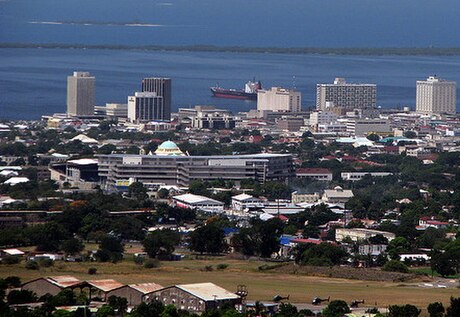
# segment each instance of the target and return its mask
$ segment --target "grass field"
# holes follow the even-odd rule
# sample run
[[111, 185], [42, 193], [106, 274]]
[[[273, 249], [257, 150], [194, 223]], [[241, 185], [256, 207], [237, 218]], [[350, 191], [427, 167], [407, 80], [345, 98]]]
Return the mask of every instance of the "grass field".
[[[16, 265], [0, 265], [0, 277], [5, 277], [11, 275], [17, 275], [24, 281], [43, 276], [64, 275], [73, 275], [81, 279], [97, 279], [112, 278], [124, 283], [155, 282], [165, 286], [179, 283], [212, 282], [230, 290], [236, 290], [237, 285], [242, 284], [246, 285], [249, 292], [248, 300], [270, 300], [276, 294], [289, 295], [292, 303], [308, 303], [316, 296], [324, 297], [331, 296], [331, 299], [343, 299], [349, 302], [354, 299], [365, 299], [366, 305], [384, 307], [394, 304], [413, 304], [424, 309], [430, 302], [439, 301], [447, 304], [451, 296], [460, 297], [460, 289], [456, 288], [445, 289], [433, 288], [420, 288], [415, 284], [351, 280], [288, 274], [281, 274], [273, 272], [258, 272], [258, 266], [268, 263], [257, 261], [232, 260], [224, 258], [210, 258], [208, 259], [187, 259], [175, 262], [163, 262], [159, 268], [147, 269], [135, 264], [130, 259], [117, 264], [89, 262], [79, 263], [69, 263], [57, 262], [54, 267], [42, 268], [38, 271], [26, 270], [23, 263]], [[89, 267], [96, 267], [98, 273], [94, 275], [87, 275]], [[215, 269], [218, 264], [228, 264], [227, 269], [220, 271]], [[210, 264], [214, 267], [214, 271], [206, 271], [202, 269]]]

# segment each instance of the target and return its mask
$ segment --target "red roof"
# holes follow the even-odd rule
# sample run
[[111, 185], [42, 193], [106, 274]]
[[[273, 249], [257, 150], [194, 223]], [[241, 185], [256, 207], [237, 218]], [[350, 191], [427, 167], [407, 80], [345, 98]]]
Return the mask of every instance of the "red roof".
[[446, 225], [450, 224], [448, 222], [444, 222], [435, 220], [430, 220], [426, 221], [427, 224], [436, 225]]
[[296, 170], [296, 174], [330, 174], [332, 173], [329, 169], [325, 168], [300, 168]]
[[319, 239], [307, 238], [308, 239], [302, 238], [297, 238], [290, 241], [293, 243], [306, 243], [319, 244], [323, 242], [323, 241]]
[[274, 217], [277, 218], [285, 222], [289, 220], [289, 218], [283, 215], [278, 215]]

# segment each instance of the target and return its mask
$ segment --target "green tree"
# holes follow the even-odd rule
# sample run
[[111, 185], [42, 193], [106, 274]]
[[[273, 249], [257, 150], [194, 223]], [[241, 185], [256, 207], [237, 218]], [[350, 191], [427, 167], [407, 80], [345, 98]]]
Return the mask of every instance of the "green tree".
[[444, 315], [445, 309], [442, 303], [438, 302], [433, 302], [435, 303], [430, 303], [427, 308], [430, 317], [443, 317]]
[[330, 243], [323, 242], [322, 244], [314, 245], [304, 251], [303, 255], [302, 253], [301, 263], [305, 265], [319, 265], [323, 266], [336, 265], [341, 264], [345, 260], [348, 255], [348, 253], [341, 248]]
[[218, 224], [214, 223], [210, 223], [205, 225], [198, 228], [191, 233], [190, 238], [190, 249], [195, 252], [217, 254], [222, 253], [226, 251], [228, 246], [225, 241], [225, 234], [223, 228]]
[[32, 303], [37, 301], [37, 297], [35, 293], [31, 291], [27, 290], [12, 290], [8, 293], [7, 297], [7, 301], [10, 305], [13, 304], [19, 304]]
[[135, 182], [128, 186], [128, 194], [131, 198], [141, 201], [148, 199], [147, 190], [142, 183], [138, 182]]
[[421, 311], [415, 306], [408, 304], [402, 306], [394, 305], [393, 305], [389, 307], [389, 312], [388, 317], [417, 317], [420, 315]]
[[167, 257], [171, 255], [174, 251], [176, 245], [180, 242], [180, 237], [178, 233], [168, 229], [164, 230], [160, 230], [154, 231], [148, 234], [144, 240], [143, 245], [144, 249], [151, 258], [155, 258], [158, 256], [163, 257]]
[[96, 256], [100, 262], [105, 262], [110, 261], [114, 263], [121, 261], [123, 257], [124, 247], [120, 240], [114, 237], [110, 236], [105, 236], [102, 240], [97, 251]]
[[116, 316], [114, 308], [108, 305], [103, 305], [103, 306], [99, 308], [96, 314], [96, 317], [114, 317]]
[[446, 317], [456, 317], [460, 316], [460, 297], [457, 298], [451, 297], [450, 302], [450, 306], [447, 308], [446, 313]]
[[326, 317], [343, 317], [345, 313], [350, 313], [350, 310], [346, 302], [342, 300], [334, 300], [329, 303], [329, 305], [323, 310], [322, 314]]
[[81, 240], [80, 240], [76, 238], [71, 238], [66, 240], [65, 239], [62, 243], [61, 248], [66, 254], [68, 254], [72, 255], [80, 253], [84, 249], [84, 245]]

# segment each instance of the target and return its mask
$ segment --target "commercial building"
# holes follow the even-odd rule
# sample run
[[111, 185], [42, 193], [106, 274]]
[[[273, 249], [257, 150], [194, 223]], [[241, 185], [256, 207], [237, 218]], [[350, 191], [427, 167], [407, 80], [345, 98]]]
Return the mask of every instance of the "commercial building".
[[95, 106], [95, 114], [98, 115], [106, 116], [112, 118], [127, 118], [128, 112], [128, 105], [126, 104], [112, 103], [108, 103], [104, 106]]
[[353, 241], [361, 241], [366, 240], [377, 235], [382, 235], [390, 241], [395, 238], [395, 234], [393, 233], [382, 231], [368, 229], [360, 228], [336, 228], [336, 242], [342, 242], [345, 238], [349, 237]]
[[218, 130], [223, 129], [231, 129], [235, 128], [236, 122], [234, 117], [229, 110], [221, 109], [217, 109], [214, 107], [209, 107], [203, 108], [197, 105], [195, 114], [191, 118], [191, 127], [199, 129], [214, 129]]
[[204, 196], [191, 194], [182, 194], [184, 195], [173, 196], [173, 204], [180, 208], [186, 208], [203, 211], [216, 213], [220, 213], [224, 211], [224, 203]]
[[162, 102], [161, 109], [162, 107], [163, 120], [170, 120], [171, 116], [172, 92], [172, 83], [170, 78], [144, 78], [142, 81], [142, 92], [154, 92], [157, 96], [162, 97]]
[[365, 136], [372, 133], [388, 133], [392, 131], [389, 121], [385, 119], [351, 119], [347, 121], [347, 131], [350, 135], [357, 136]]
[[[173, 154], [169, 155], [164, 153], [157, 155], [138, 155], [118, 154], [98, 155], [98, 171], [101, 178], [101, 185], [108, 190], [113, 190], [135, 181], [155, 185], [168, 185], [187, 186], [192, 180], [202, 180], [209, 181], [221, 179], [234, 181], [238, 183], [243, 180], [252, 179], [258, 182], [273, 181], [284, 181], [293, 176], [293, 167], [292, 156], [288, 154], [260, 154], [217, 156], [192, 156], [178, 155], [180, 149], [170, 140], [167, 146]], [[166, 147], [161, 144], [159, 148]]]
[[178, 309], [186, 310], [192, 313], [200, 314], [211, 309], [216, 309], [220, 307], [233, 307], [241, 305], [241, 297], [227, 290], [212, 283], [197, 283], [193, 284], [184, 284], [167, 287], [152, 293], [153, 299], [160, 301], [165, 305], [173, 305]]
[[435, 76], [429, 76], [426, 81], [416, 81], [416, 111], [420, 113], [429, 114], [438, 114], [443, 113], [454, 114], [456, 111], [457, 96], [456, 95], [456, 82], [442, 79]]
[[298, 132], [305, 124], [305, 120], [303, 117], [291, 116], [283, 116], [283, 117], [277, 120], [276, 123], [278, 129], [293, 132]]
[[67, 114], [74, 116], [85, 116], [94, 114], [95, 98], [95, 77], [91, 76], [89, 72], [74, 72], [72, 76], [67, 76]]
[[170, 121], [170, 114], [165, 112], [163, 96], [159, 96], [153, 92], [136, 92], [134, 96], [128, 96], [128, 119], [132, 122], [141, 123], [139, 122], [158, 121]]
[[337, 107], [344, 108], [345, 110], [362, 109], [375, 108], [376, 104], [377, 88], [375, 84], [355, 84], [347, 83], [344, 78], [336, 78], [333, 84], [317, 84], [317, 97], [316, 106], [318, 110], [327, 110], [328, 108]]
[[244, 193], [232, 197], [231, 203], [232, 209], [233, 210], [242, 211], [247, 209], [256, 208], [260, 208], [265, 207], [263, 203], [260, 199]]
[[273, 87], [269, 90], [262, 89], [258, 90], [257, 95], [257, 110], [260, 111], [287, 112], [301, 112], [301, 93], [298, 91], [277, 87]]
[[309, 122], [310, 126], [316, 126], [322, 124], [328, 124], [335, 123], [339, 117], [336, 113], [328, 111], [314, 111], [310, 113], [310, 117]]
[[70, 160], [64, 163], [60, 163], [52, 164], [48, 167], [51, 173], [50, 179], [62, 186], [66, 183], [73, 187], [89, 190], [94, 188], [99, 185], [98, 168], [98, 164], [97, 160], [93, 159], [78, 159], [74, 160]]

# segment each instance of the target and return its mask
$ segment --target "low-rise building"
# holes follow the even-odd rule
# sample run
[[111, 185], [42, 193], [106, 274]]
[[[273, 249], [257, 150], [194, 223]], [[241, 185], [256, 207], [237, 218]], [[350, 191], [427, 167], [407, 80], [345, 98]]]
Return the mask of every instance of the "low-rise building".
[[193, 284], [186, 284], [170, 286], [152, 293], [151, 299], [161, 301], [165, 305], [173, 305], [178, 309], [186, 310], [192, 313], [200, 314], [211, 309], [216, 309], [223, 306], [234, 307], [241, 304], [241, 297], [227, 290], [212, 283], [197, 283]]
[[178, 207], [182, 208], [186, 208], [195, 209], [208, 212], [215, 212], [220, 213], [224, 211], [224, 203], [207, 197], [198, 195], [190, 194], [182, 194], [184, 195], [173, 196], [173, 204]]
[[345, 203], [354, 196], [352, 190], [346, 190], [339, 186], [338, 186], [333, 189], [326, 189], [323, 194], [322, 199], [324, 202], [331, 203]]
[[299, 178], [307, 178], [319, 181], [332, 181], [333, 177], [333, 176], [332, 172], [328, 169], [324, 168], [300, 168], [296, 170], [296, 177]]
[[263, 203], [260, 199], [247, 194], [238, 194], [240, 195], [233, 196], [232, 199], [231, 205], [233, 210], [242, 211], [247, 209], [256, 208], [260, 208], [265, 207]]
[[50, 294], [54, 296], [60, 292], [65, 289], [70, 289], [80, 284], [81, 282], [80, 280], [72, 276], [55, 276], [53, 277], [44, 277], [35, 279], [27, 282], [22, 285], [22, 289], [34, 292], [38, 297], [40, 297], [46, 294]]
[[358, 181], [365, 177], [366, 175], [370, 175], [372, 177], [384, 177], [389, 176], [394, 174], [390, 172], [342, 172], [341, 174], [341, 178], [346, 181]]
[[320, 197], [319, 193], [299, 193], [296, 191], [294, 191], [291, 195], [291, 201], [293, 204], [306, 203], [315, 203], [319, 201], [321, 197]]
[[382, 235], [390, 241], [395, 238], [395, 234], [393, 233], [382, 231], [369, 229], [359, 228], [336, 228], [336, 242], [342, 242], [345, 238], [349, 237], [353, 241], [357, 242], [358, 241], [363, 241], [368, 239], [377, 235]]
[[112, 290], [107, 293], [107, 297], [114, 296], [126, 298], [128, 302], [128, 306], [137, 306], [143, 302], [147, 302], [151, 301], [151, 297], [154, 292], [163, 288], [164, 287], [160, 285], [155, 283], [143, 283], [139, 284], [131, 284], [120, 287]]

